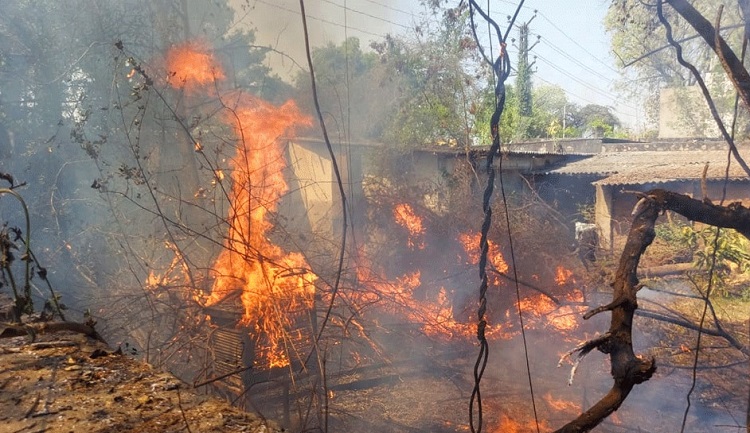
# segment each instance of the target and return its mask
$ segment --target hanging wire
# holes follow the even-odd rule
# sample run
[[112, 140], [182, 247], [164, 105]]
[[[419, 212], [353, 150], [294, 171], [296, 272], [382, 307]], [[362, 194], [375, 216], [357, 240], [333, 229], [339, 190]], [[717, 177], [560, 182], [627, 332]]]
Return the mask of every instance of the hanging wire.
[[[487, 324], [485, 317], [487, 306], [487, 292], [488, 286], [487, 265], [489, 245], [488, 236], [492, 221], [491, 197], [494, 191], [496, 172], [493, 165], [495, 156], [501, 156], [499, 166], [501, 191], [506, 218], [506, 225], [508, 233], [512, 268], [513, 268], [519, 317], [524, 347], [524, 351], [536, 427], [539, 433], [539, 421], [535, 401], [522, 313], [520, 302], [520, 290], [517, 275], [507, 203], [502, 176], [502, 157], [500, 153], [500, 144], [499, 123], [505, 104], [506, 93], [505, 82], [511, 71], [505, 41], [525, 1], [520, 1], [504, 35], [497, 23], [473, 0], [469, 1], [471, 29], [482, 58], [492, 67], [495, 79], [495, 100], [496, 106], [490, 122], [492, 144], [488, 154], [486, 167], [488, 178], [482, 201], [484, 217], [481, 229], [479, 268], [480, 281], [479, 294], [479, 305], [477, 315], [477, 333], [480, 349], [474, 368], [474, 387], [471, 394], [469, 406], [470, 428], [473, 433], [482, 433], [483, 415], [480, 384], [488, 363], [489, 345], [485, 335]], [[475, 9], [495, 31], [500, 47], [499, 55], [494, 62], [487, 56], [477, 36], [474, 15]]]

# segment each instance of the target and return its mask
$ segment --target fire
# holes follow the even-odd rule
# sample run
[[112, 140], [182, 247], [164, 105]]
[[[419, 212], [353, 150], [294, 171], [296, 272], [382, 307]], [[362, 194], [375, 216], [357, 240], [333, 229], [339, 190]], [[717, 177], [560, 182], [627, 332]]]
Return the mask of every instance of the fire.
[[[462, 245], [470, 263], [475, 265], [479, 263], [480, 253], [480, 247], [481, 233], [460, 233], [458, 240]], [[488, 262], [491, 263], [495, 270], [500, 273], [508, 273], [509, 267], [502, 254], [498, 245], [492, 241], [488, 239]]]
[[[521, 308], [529, 322], [529, 326], [548, 328], [567, 333], [578, 328], [580, 324], [579, 317], [585, 306], [559, 305], [554, 302], [547, 296], [543, 294], [532, 295], [521, 300]], [[570, 301], [578, 297], [579, 292], [574, 292], [567, 296], [565, 300]]]
[[208, 45], [204, 43], [194, 41], [180, 44], [173, 47], [167, 52], [166, 59], [166, 68], [170, 77], [168, 81], [175, 88], [183, 87], [191, 91], [225, 78], [223, 70], [211, 52]]
[[[390, 312], [402, 315], [409, 323], [419, 324], [425, 335], [435, 338], [447, 340], [462, 339], [472, 339], [476, 337], [476, 323], [471, 320], [461, 321], [456, 318], [450, 289], [429, 284], [427, 288], [423, 287], [421, 270], [409, 272], [390, 280], [382, 276], [383, 272], [375, 268], [360, 255], [357, 259], [357, 277], [359, 286], [367, 289], [357, 293], [355, 302], [359, 305], [377, 304]], [[510, 334], [503, 324], [490, 323], [485, 331], [488, 339], [510, 338], [515, 334]]]
[[150, 290], [157, 290], [172, 286], [184, 286], [190, 284], [187, 277], [188, 273], [187, 265], [181, 252], [172, 242], [165, 242], [165, 248], [171, 251], [173, 257], [170, 264], [164, 270], [160, 275], [155, 270], [151, 269], [144, 282], [144, 287]]
[[[537, 433], [537, 423], [533, 420], [523, 423], [517, 421], [505, 414], [502, 414], [500, 418], [500, 426], [493, 432], [498, 433]], [[548, 431], [551, 429], [546, 421], [540, 421], [539, 426], [542, 431]]]
[[422, 218], [414, 213], [414, 211], [410, 205], [405, 203], [396, 205], [393, 211], [394, 218], [397, 223], [408, 230], [409, 234], [408, 243], [409, 248], [413, 249], [415, 246], [419, 249], [424, 249], [424, 241], [421, 239], [426, 229], [423, 227]]
[[378, 273], [360, 257], [357, 269], [359, 283], [368, 289], [360, 294], [358, 300], [360, 304], [372, 303], [383, 300], [382, 305], [393, 312], [405, 315], [408, 321], [420, 324], [424, 333], [429, 336], [451, 338], [458, 335], [469, 336], [474, 334], [473, 325], [461, 323], [454, 319], [451, 303], [445, 288], [441, 288], [435, 293], [428, 295], [426, 299], [416, 299], [415, 290], [421, 286], [421, 272], [417, 270], [398, 277], [393, 281], [388, 281], [380, 277]]
[[550, 391], [543, 396], [544, 400], [551, 409], [558, 412], [581, 413], [581, 405], [566, 400], [560, 399], [556, 399]]
[[562, 286], [568, 283], [571, 276], [572, 276], [573, 272], [567, 269], [560, 265], [556, 269], [556, 273], [555, 280], [558, 285]]
[[[363, 305], [380, 304], [391, 311], [402, 315], [411, 323], [419, 324], [426, 335], [442, 339], [473, 338], [476, 334], [476, 325], [470, 312], [455, 309], [453, 303], [455, 289], [430, 282], [422, 283], [422, 272], [417, 268], [394, 278], [388, 278], [383, 270], [377, 269], [364, 258], [365, 254], [360, 252], [356, 260], [358, 287], [363, 288], [352, 303]], [[568, 335], [579, 327], [581, 310], [586, 308], [575, 304], [580, 303], [582, 296], [580, 291], [574, 290], [560, 298], [559, 304], [546, 295], [539, 293], [525, 296], [519, 305], [509, 309], [503, 314], [496, 314], [495, 318], [505, 317], [498, 322], [489, 324], [485, 334], [488, 339], [511, 339], [520, 333], [520, 328], [512, 321], [518, 306], [523, 311], [527, 327], [533, 329], [549, 329]], [[457, 239], [463, 248], [468, 265], [478, 264], [480, 233], [462, 233]], [[497, 272], [507, 272], [509, 268], [496, 242], [488, 241], [488, 261]], [[408, 215], [412, 213], [410, 207], [403, 205], [394, 210], [394, 215]], [[572, 281], [572, 272], [560, 267], [556, 271], [568, 281]], [[492, 283], [499, 286], [501, 280], [497, 278]]]
[[[236, 135], [241, 138], [235, 155], [230, 162], [232, 186], [228, 219], [229, 229], [225, 246], [214, 265], [213, 271], [214, 283], [206, 304], [210, 306], [219, 302], [235, 291], [241, 291], [241, 300], [244, 312], [240, 323], [254, 330], [254, 335], [267, 338], [267, 347], [258, 347], [255, 355], [266, 360], [269, 367], [289, 366], [288, 344], [294, 338], [289, 334], [299, 313], [312, 307], [314, 300], [314, 284], [317, 277], [307, 270], [308, 266], [303, 256], [297, 253], [286, 253], [268, 239], [267, 233], [274, 226], [267, 216], [277, 210], [279, 199], [289, 190], [282, 173], [286, 165], [282, 147], [277, 139], [298, 126], [309, 122], [292, 102], [276, 107], [245, 94], [237, 98], [237, 106], [226, 121], [233, 121]], [[217, 178], [223, 178], [223, 172], [217, 171]]]

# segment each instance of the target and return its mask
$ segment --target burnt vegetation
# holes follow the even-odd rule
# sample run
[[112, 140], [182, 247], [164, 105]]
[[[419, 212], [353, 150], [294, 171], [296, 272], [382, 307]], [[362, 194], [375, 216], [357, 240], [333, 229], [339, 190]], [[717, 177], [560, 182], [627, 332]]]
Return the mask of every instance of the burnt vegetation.
[[[255, 32], [237, 27], [239, 10], [224, 2], [131, 2], [89, 7], [15, 1], [9, 6], [16, 21], [0, 17], [0, 88], [0, 172], [3, 225], [0, 229], [0, 288], [8, 297], [0, 338], [21, 338], [29, 351], [39, 334], [68, 331], [109, 343], [123, 353], [173, 373], [196, 393], [214, 394], [295, 432], [363, 431], [384, 432], [530, 431], [587, 432], [604, 424], [606, 431], [641, 431], [634, 418], [660, 397], [657, 391], [620, 412], [639, 390], [666, 378], [668, 396], [685, 401], [651, 425], [657, 431], [697, 431], [732, 418], [731, 432], [750, 428], [737, 414], [747, 410], [749, 357], [747, 318], [728, 307], [747, 305], [750, 289], [733, 281], [747, 270], [750, 210], [743, 202], [726, 203], [724, 197], [696, 197], [663, 189], [628, 192], [636, 197], [622, 251], [603, 252], [593, 231], [584, 243], [574, 230], [576, 220], [592, 221], [593, 198], [549, 183], [537, 172], [523, 174], [511, 164], [516, 139], [577, 134], [613, 136], [621, 125], [606, 106], [571, 107], [571, 124], [518, 105], [533, 102], [530, 75], [508, 83], [514, 64], [506, 49], [523, 1], [502, 27], [476, 2], [425, 2], [431, 17], [415, 29], [414, 40], [390, 36], [364, 50], [355, 37], [314, 50], [304, 21], [308, 65], [298, 65], [290, 85], [264, 65], [272, 48], [255, 45]], [[623, 12], [622, 25], [642, 19], [651, 33], [662, 27], [677, 60], [702, 90], [726, 146], [728, 159], [750, 175], [734, 127], [725, 125], [700, 71], [684, 58], [669, 23], [687, 23], [716, 57], [737, 94], [737, 111], [750, 112], [750, 77], [744, 65], [746, 32], [740, 49], [722, 37], [722, 7], [711, 20], [685, 0], [667, 0], [653, 6], [614, 0], [611, 9]], [[696, 260], [680, 283], [644, 277], [643, 262], [671, 263]], [[179, 401], [170, 407], [170, 419], [188, 431], [201, 431], [198, 411], [186, 412]], [[661, 368], [692, 373], [687, 391], [677, 379], [657, 377]], [[484, 46], [477, 33], [489, 24], [494, 50]], [[735, 4], [746, 27], [750, 4], [741, 0]], [[60, 413], [49, 400], [41, 416]], [[554, 90], [533, 97], [557, 102]], [[57, 35], [56, 30], [75, 20], [79, 25]], [[609, 356], [609, 364], [589, 355], [597, 351]], [[659, 247], [659, 260], [647, 254]]]

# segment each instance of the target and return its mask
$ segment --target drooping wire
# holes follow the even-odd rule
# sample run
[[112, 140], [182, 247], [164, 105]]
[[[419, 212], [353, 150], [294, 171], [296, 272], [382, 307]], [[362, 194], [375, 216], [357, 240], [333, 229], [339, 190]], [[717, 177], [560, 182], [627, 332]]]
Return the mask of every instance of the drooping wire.
[[[325, 368], [319, 357], [318, 344], [331, 314], [340, 285], [341, 277], [346, 249], [348, 221], [347, 201], [340, 171], [329, 137], [319, 101], [311, 52], [304, 0], [299, 0], [300, 12], [302, 19], [306, 55], [310, 71], [311, 87], [314, 105], [324, 139], [332, 164], [332, 168], [335, 175], [342, 205], [342, 235], [335, 280], [331, 292], [331, 298], [324, 317], [313, 342], [314, 350], [318, 357], [322, 377], [325, 382]], [[328, 432], [328, 393], [327, 390], [324, 394], [324, 431]], [[313, 352], [311, 351], [304, 364], [306, 364]]]
[[[486, 266], [488, 258], [489, 242], [488, 236], [492, 221], [491, 197], [493, 193], [496, 174], [493, 163], [496, 155], [500, 155], [500, 185], [505, 210], [511, 257], [511, 261], [516, 282], [516, 292], [527, 370], [537, 432], [540, 430], [533, 389], [527, 345], [520, 302], [520, 290], [517, 280], [515, 261], [507, 203], [502, 176], [502, 157], [500, 154], [500, 142], [499, 123], [505, 104], [506, 91], [505, 82], [511, 71], [505, 41], [523, 5], [523, 0], [519, 4], [504, 35], [495, 21], [477, 5], [475, 0], [469, 0], [471, 30], [481, 55], [492, 68], [496, 79], [495, 88], [495, 110], [490, 121], [492, 144], [488, 154], [486, 168], [488, 176], [487, 184], [484, 192], [482, 205], [484, 218], [481, 229], [479, 266], [480, 283], [479, 292], [479, 305], [477, 315], [477, 337], [481, 347], [474, 367], [474, 387], [471, 394], [469, 408], [470, 428], [473, 433], [480, 433], [482, 429], [483, 416], [480, 384], [488, 363], [489, 345], [485, 335], [487, 324], [486, 318], [488, 279]], [[474, 9], [480, 14], [495, 31], [500, 47], [500, 53], [494, 62], [490, 61], [478, 39], [474, 19]], [[475, 407], [477, 422], [475, 426]]]

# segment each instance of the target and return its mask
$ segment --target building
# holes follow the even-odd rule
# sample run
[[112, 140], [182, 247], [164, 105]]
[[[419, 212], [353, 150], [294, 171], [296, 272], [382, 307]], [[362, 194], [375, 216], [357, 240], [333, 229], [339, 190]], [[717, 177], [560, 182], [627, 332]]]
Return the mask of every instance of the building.
[[[645, 150], [609, 151], [550, 170], [549, 175], [569, 178], [570, 182], [589, 182], [594, 186], [595, 202], [595, 221], [600, 234], [600, 246], [606, 249], [616, 248], [621, 245], [627, 235], [632, 218], [631, 213], [639, 198], [634, 192], [646, 192], [652, 189], [659, 188], [718, 203], [724, 197], [724, 204], [738, 201], [744, 204], [750, 203], [750, 179], [737, 163], [733, 162], [726, 171], [729, 155], [724, 142], [707, 142], [682, 143], [668, 142], [664, 147], [692, 148], [694, 150]], [[647, 145], [651, 149], [660, 147], [652, 143]], [[750, 158], [750, 152], [742, 152], [746, 158]]]

